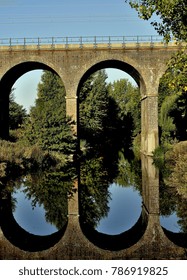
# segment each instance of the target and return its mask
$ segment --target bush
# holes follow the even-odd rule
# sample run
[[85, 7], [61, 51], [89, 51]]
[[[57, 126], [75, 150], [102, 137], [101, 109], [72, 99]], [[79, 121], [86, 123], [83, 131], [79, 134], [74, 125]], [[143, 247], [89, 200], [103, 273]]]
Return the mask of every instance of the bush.
[[48, 169], [55, 166], [61, 167], [65, 164], [66, 160], [65, 156], [61, 154], [53, 152], [44, 151], [36, 145], [27, 147], [18, 142], [11, 142], [3, 140], [0, 140], [0, 178], [3, 178], [12, 174], [16, 172], [20, 175], [22, 171], [23, 172], [36, 169]]
[[178, 194], [184, 196], [182, 197], [187, 198], [187, 141], [183, 141], [174, 145], [172, 149], [166, 153], [165, 162], [166, 160], [166, 167], [171, 171], [170, 176], [165, 179], [165, 183], [169, 186], [176, 188]]

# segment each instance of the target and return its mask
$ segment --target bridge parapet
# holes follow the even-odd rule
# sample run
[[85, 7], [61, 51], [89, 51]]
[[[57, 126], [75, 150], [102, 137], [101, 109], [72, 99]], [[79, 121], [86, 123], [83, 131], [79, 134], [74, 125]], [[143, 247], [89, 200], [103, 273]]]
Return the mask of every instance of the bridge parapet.
[[54, 37], [32, 38], [4, 38], [0, 39], [0, 50], [12, 50], [35, 49], [78, 49], [85, 48], [83, 49], [110, 48], [128, 48], [151, 47], [157, 47], [176, 46], [176, 42], [172, 41], [166, 44], [161, 36], [90, 36], [84, 37]]

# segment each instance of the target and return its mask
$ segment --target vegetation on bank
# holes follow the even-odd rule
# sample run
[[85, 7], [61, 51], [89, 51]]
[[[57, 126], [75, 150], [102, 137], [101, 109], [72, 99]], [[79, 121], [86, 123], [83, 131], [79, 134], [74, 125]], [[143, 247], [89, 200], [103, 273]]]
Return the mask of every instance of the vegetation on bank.
[[[168, 68], [164, 76], [161, 78], [159, 90], [159, 117], [160, 139], [160, 147], [157, 148], [154, 153], [154, 161], [160, 168], [162, 174], [165, 178], [166, 183], [171, 186], [176, 187], [178, 193], [186, 196], [187, 192], [186, 180], [187, 178], [187, 142], [186, 144], [187, 136], [187, 58], [186, 47], [184, 44], [180, 51], [173, 55], [168, 64]], [[187, 42], [187, 8], [185, 0], [165, 0], [161, 1], [153, 0], [126, 0], [138, 13], [139, 17], [145, 20], [151, 19], [155, 14], [158, 16], [158, 20], [154, 18], [151, 24], [154, 26], [159, 35], [163, 36], [165, 42], [169, 42], [171, 38], [176, 40], [176, 43]]]
[[24, 146], [19, 142], [13, 142], [2, 140], [0, 140], [0, 183], [4, 179], [10, 176], [16, 176], [27, 173], [29, 171], [35, 171], [39, 169], [42, 170], [49, 169], [53, 167], [58, 169], [66, 163], [65, 155], [50, 151], [45, 151], [36, 145], [30, 146]]

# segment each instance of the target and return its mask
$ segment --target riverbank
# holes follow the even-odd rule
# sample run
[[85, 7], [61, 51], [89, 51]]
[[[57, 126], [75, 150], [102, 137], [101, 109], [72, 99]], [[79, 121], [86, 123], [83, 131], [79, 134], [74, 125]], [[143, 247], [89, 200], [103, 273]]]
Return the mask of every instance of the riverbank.
[[154, 160], [155, 164], [159, 169], [160, 170], [166, 186], [169, 186], [175, 188], [177, 193], [183, 197], [183, 198], [187, 198], [187, 141], [181, 141], [169, 147], [168, 149], [160, 148], [155, 152], [154, 156]]
[[32, 146], [25, 146], [20, 142], [11, 142], [3, 140], [0, 140], [0, 184], [6, 178], [11, 176], [20, 175], [24, 174], [26, 172], [39, 169], [43, 170], [44, 169], [48, 169], [54, 167], [58, 169], [64, 165], [67, 161], [66, 156], [60, 153], [56, 152], [49, 151], [45, 151], [36, 145]]

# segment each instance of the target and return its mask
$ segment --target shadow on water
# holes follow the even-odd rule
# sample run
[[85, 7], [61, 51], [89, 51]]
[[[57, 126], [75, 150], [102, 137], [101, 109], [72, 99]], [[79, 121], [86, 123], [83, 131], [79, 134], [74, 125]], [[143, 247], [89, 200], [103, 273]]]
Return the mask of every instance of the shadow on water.
[[56, 244], [60, 239], [63, 235], [66, 229], [67, 225], [67, 223], [58, 231], [50, 235], [42, 236], [40, 236], [29, 233], [20, 226], [16, 221], [13, 215], [11, 201], [11, 196], [9, 196], [9, 198], [1, 200], [1, 210], [0, 212], [1, 228], [5, 237], [14, 245], [19, 248], [26, 251], [30, 251], [31, 252], [44, 250], [49, 248]]

